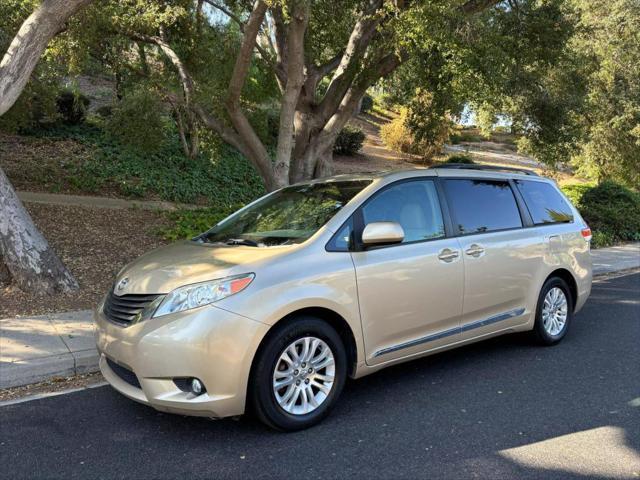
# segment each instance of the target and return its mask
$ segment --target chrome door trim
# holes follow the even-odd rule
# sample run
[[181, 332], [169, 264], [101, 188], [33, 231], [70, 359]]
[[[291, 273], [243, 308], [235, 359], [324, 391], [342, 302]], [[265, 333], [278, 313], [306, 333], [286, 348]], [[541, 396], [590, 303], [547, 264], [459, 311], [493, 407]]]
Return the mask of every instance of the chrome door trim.
[[460, 333], [464, 333], [464, 332], [489, 325], [495, 323], [513, 318], [524, 314], [525, 310], [524, 308], [520, 308], [509, 311], [478, 321], [474, 322], [464, 325], [460, 328]]
[[373, 356], [374, 358], [401, 350], [422, 344], [427, 343], [471, 330], [507, 320], [524, 314], [525, 308], [518, 308], [478, 321], [473, 322], [462, 326], [449, 329], [433, 334], [379, 350]]
[[454, 328], [450, 329], [406, 342], [393, 346], [382, 349], [376, 352], [373, 356], [374, 358], [383, 355], [407, 348], [415, 346], [450, 336], [456, 334], [460, 332], [459, 326]]

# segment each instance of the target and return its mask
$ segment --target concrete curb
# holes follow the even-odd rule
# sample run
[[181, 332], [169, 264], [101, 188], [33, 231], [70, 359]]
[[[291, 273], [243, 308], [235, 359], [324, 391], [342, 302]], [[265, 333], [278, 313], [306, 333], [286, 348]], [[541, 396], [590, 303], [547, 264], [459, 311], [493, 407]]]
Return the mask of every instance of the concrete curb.
[[92, 311], [88, 310], [80, 311], [29, 317], [10, 318], [0, 320], [0, 388], [8, 388], [35, 383], [57, 377], [65, 377], [98, 371], [98, 354], [94, 344]]
[[[57, 377], [64, 377], [98, 371], [98, 354], [94, 344], [92, 311], [88, 310], [0, 320], [0, 388], [7, 388], [31, 384]], [[594, 277], [602, 277], [615, 272], [625, 272], [640, 268], [640, 243], [633, 243], [610, 248], [592, 251], [594, 270]]]
[[607, 248], [592, 250], [593, 271], [594, 275], [599, 275], [637, 268], [640, 268], [640, 242], [634, 242]]
[[28, 203], [38, 203], [52, 205], [81, 206], [112, 209], [119, 209], [138, 208], [146, 210], [174, 211], [180, 209], [192, 209], [204, 208], [197, 205], [175, 203], [167, 201], [143, 200], [131, 200], [119, 198], [103, 197], [81, 195], [61, 194], [38, 192], [19, 191], [17, 194], [21, 201]]

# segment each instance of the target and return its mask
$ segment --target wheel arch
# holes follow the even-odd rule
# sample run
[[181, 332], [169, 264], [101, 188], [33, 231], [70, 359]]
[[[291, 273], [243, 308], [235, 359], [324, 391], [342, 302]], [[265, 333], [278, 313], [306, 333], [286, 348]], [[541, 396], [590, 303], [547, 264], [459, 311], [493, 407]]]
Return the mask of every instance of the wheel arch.
[[351, 377], [356, 371], [358, 351], [355, 336], [348, 322], [338, 313], [330, 309], [323, 307], [305, 307], [293, 311], [287, 314], [278, 321], [274, 323], [261, 340], [254, 354], [251, 364], [249, 379], [252, 381], [253, 374], [257, 359], [268, 339], [275, 334], [277, 334], [278, 330], [289, 323], [294, 322], [297, 317], [304, 316], [312, 316], [320, 319], [324, 321], [334, 328], [339, 335], [344, 344], [347, 355], [348, 362], [347, 371]]
[[560, 278], [565, 281], [569, 287], [572, 299], [572, 310], [575, 310], [576, 304], [577, 304], [578, 290], [577, 282], [573, 274], [568, 270], [564, 268], [558, 268], [550, 273], [544, 280], [543, 285], [551, 278], [555, 277]]

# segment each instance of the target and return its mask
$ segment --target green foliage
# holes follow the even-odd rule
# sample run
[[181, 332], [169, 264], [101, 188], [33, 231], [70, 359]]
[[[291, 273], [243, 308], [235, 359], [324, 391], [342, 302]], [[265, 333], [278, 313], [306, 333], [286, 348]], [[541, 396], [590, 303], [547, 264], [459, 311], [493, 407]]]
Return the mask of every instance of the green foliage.
[[576, 207], [580, 204], [581, 199], [586, 192], [594, 188], [595, 184], [591, 183], [577, 183], [575, 184], [567, 184], [562, 186], [561, 188], [564, 193], [569, 199]]
[[591, 242], [592, 248], [605, 248], [614, 245], [618, 242], [615, 235], [607, 231], [592, 231], [592, 240]]
[[57, 109], [65, 123], [71, 125], [77, 125], [81, 123], [85, 120], [87, 108], [89, 106], [90, 102], [89, 98], [77, 91], [69, 89], [63, 89], [57, 96], [56, 101]]
[[103, 105], [95, 110], [95, 113], [99, 116], [105, 118], [112, 116], [113, 112], [113, 106], [111, 105]]
[[333, 152], [338, 155], [354, 156], [361, 148], [365, 138], [365, 134], [360, 128], [348, 126], [345, 126], [340, 132], [335, 143]]
[[139, 88], [129, 92], [113, 107], [106, 123], [106, 128], [109, 133], [121, 142], [139, 150], [143, 152], [158, 152], [166, 141], [166, 132], [169, 127], [167, 118], [162, 116], [163, 106], [152, 92]]
[[195, 203], [223, 209], [249, 202], [265, 192], [262, 181], [248, 161], [233, 149], [206, 135], [202, 139], [202, 153], [192, 161], [185, 158], [175, 135], [171, 136], [157, 151], [149, 153], [122, 143], [96, 126], [88, 124], [37, 130], [39, 136], [74, 139], [88, 148], [91, 153], [84, 162], [71, 166], [69, 170], [70, 182], [81, 192], [112, 192], [124, 196], [154, 198], [183, 203]]
[[57, 83], [55, 76], [47, 77], [46, 74], [41, 74], [37, 80], [29, 82], [21, 95], [13, 106], [5, 114], [0, 117], [0, 130], [11, 132], [17, 132], [31, 129], [36, 127], [40, 124], [55, 119], [57, 115], [56, 101]]
[[249, 115], [249, 119], [254, 129], [262, 142], [268, 147], [275, 147], [277, 142], [279, 126], [280, 114], [279, 109], [273, 105], [267, 105], [252, 110]]
[[593, 231], [593, 246], [597, 248], [621, 242], [640, 240], [640, 194], [614, 182], [605, 182], [597, 186], [589, 185], [569, 185], [561, 188], [580, 212]]
[[[56, 47], [60, 43], [57, 38], [51, 44], [36, 66], [23, 92], [10, 110], [0, 117], [0, 130], [15, 132], [32, 128], [44, 121], [54, 120], [57, 115], [56, 106], [56, 98], [63, 76], [68, 72], [67, 61]], [[0, 5], [0, 56], [6, 52], [11, 41], [23, 22], [33, 11], [40, 2], [35, 0], [1, 0]]]
[[463, 154], [454, 154], [449, 156], [445, 162], [446, 163], [452, 163], [469, 164], [473, 164], [475, 163], [471, 157], [467, 155]]
[[476, 109], [476, 122], [482, 136], [486, 139], [490, 138], [493, 131], [493, 127], [497, 120], [497, 116], [494, 110], [490, 106], [485, 104]]
[[596, 180], [613, 179], [633, 188], [640, 184], [640, 11], [636, 0], [615, 0], [608, 2], [589, 2], [585, 0], [574, 0], [579, 14], [578, 32], [572, 46], [574, 53], [581, 56], [583, 63], [581, 73], [586, 80], [586, 90], [584, 116], [577, 112], [571, 119], [582, 135], [574, 151], [572, 161], [580, 173]]
[[[451, 120], [459, 116], [467, 104], [476, 108], [481, 132], [486, 135], [497, 115], [508, 115], [519, 135], [518, 148], [549, 165], [571, 161], [579, 174], [601, 181], [610, 178], [632, 186], [640, 183], [640, 14], [636, 0], [522, 0], [501, 3], [472, 16], [460, 15], [459, 2], [384, 2], [386, 12], [361, 63], [343, 73], [364, 81], [369, 63], [377, 62], [385, 55], [402, 52], [405, 63], [378, 85], [375, 103], [391, 110], [396, 104], [406, 105], [405, 118], [388, 129], [386, 137], [395, 149], [432, 157], [450, 134]], [[220, 14], [213, 15], [205, 1], [204, 15], [198, 13], [199, 2], [188, 0], [109, 0], [95, 2], [68, 22], [64, 32], [52, 41], [20, 100], [0, 121], [0, 128], [15, 130], [30, 128], [55, 115], [55, 95], [62, 79], [86, 71], [105, 74], [117, 79], [117, 94], [124, 99], [117, 105], [113, 118], [102, 114], [115, 139], [141, 151], [156, 152], [175, 142], [169, 114], [165, 111], [167, 98], [182, 98], [183, 92], [175, 67], [156, 47], [131, 38], [137, 34], [158, 36], [162, 32], [194, 78], [194, 100], [225, 119], [223, 105], [242, 34], [240, 27]], [[314, 0], [305, 39], [305, 58], [310, 65], [322, 65], [343, 51], [364, 2], [357, 0]], [[242, 106], [260, 139], [270, 148], [275, 143], [281, 97], [273, 71], [274, 55], [254, 55], [242, 93]], [[38, 2], [34, 0], [5, 0], [0, 3], [0, 51], [4, 51], [15, 31]], [[245, 20], [252, 2], [221, 0], [222, 4], [239, 17]], [[142, 188], [135, 182], [122, 187], [134, 195]], [[291, 2], [283, 2], [285, 22], [289, 20]], [[466, 132], [455, 132], [452, 142], [464, 141]], [[369, 109], [369, 97], [364, 97], [363, 110]]]
[[373, 108], [374, 104], [374, 99], [369, 94], [365, 94], [362, 99], [361, 107], [361, 111], [362, 113], [366, 113], [370, 112]]

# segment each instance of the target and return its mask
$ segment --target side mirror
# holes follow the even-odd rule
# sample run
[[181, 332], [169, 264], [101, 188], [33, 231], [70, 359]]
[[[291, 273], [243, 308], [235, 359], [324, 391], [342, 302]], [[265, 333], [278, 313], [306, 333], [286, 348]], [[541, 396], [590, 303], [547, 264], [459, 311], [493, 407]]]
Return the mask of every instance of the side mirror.
[[393, 244], [402, 242], [404, 239], [404, 231], [401, 225], [396, 222], [373, 222], [366, 225], [362, 234], [362, 241], [364, 245], [370, 245]]

